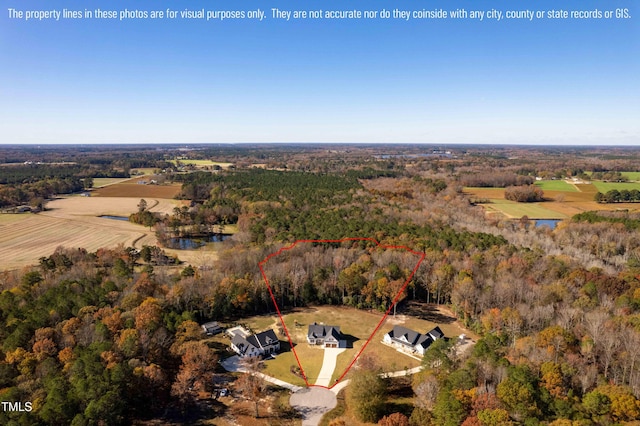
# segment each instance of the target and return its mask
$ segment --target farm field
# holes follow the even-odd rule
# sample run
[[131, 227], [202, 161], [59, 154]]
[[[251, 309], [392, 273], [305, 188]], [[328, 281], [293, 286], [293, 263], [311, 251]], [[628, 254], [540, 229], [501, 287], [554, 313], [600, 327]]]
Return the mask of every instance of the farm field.
[[635, 172], [627, 171], [625, 172], [621, 172], [622, 175], [626, 177], [630, 180], [635, 181], [640, 181], [640, 172]]
[[94, 178], [93, 181], [93, 188], [99, 188], [118, 183], [124, 182], [130, 179], [131, 178]]
[[550, 191], [573, 192], [578, 192], [578, 189], [574, 185], [563, 180], [542, 180], [544, 181], [539, 181], [534, 184], [540, 187], [544, 191]]
[[161, 198], [170, 199], [175, 197], [180, 192], [181, 188], [181, 184], [163, 185], [148, 185], [136, 183], [139, 178], [134, 178], [134, 180], [128, 180], [124, 182], [112, 184], [92, 191], [91, 194], [92, 197], [125, 197], [148, 198]]
[[[332, 378], [332, 382], [336, 381], [344, 372], [364, 345], [382, 317], [382, 313], [359, 310], [351, 308], [332, 306], [322, 306], [318, 307], [301, 308], [282, 315], [295, 347], [296, 351], [309, 382], [313, 384], [317, 379], [322, 363], [324, 352], [321, 348], [308, 345], [306, 338], [308, 326], [314, 322], [340, 326], [341, 330], [353, 343], [353, 347], [340, 354]], [[460, 334], [469, 333], [444, 314], [436, 312], [437, 318], [447, 318], [447, 322], [437, 323], [413, 316], [399, 314], [394, 317], [390, 314], [362, 353], [373, 353], [385, 372], [397, 371], [420, 366], [420, 360], [401, 353], [381, 342], [383, 337], [396, 323], [420, 332], [426, 332], [439, 325], [447, 337], [457, 338]], [[265, 373], [297, 385], [304, 386], [304, 380], [291, 373], [290, 368], [297, 365], [293, 352], [289, 350], [286, 336], [278, 335], [282, 342], [283, 351], [275, 359], [265, 361]], [[276, 315], [252, 317], [241, 321], [256, 333], [271, 328], [277, 330], [280, 323]]]
[[[145, 227], [127, 222], [97, 217], [103, 215], [127, 216], [136, 211], [139, 199], [131, 198], [111, 198], [107, 200], [98, 198], [73, 196], [50, 201], [47, 205], [48, 210], [38, 214], [0, 215], [0, 269], [13, 269], [38, 263], [39, 257], [51, 255], [58, 246], [86, 248], [90, 252], [102, 247], [114, 247], [120, 244], [137, 247], [156, 244], [155, 234]], [[177, 202], [173, 200], [160, 199], [154, 200], [148, 199], [150, 210], [169, 214]]]
[[609, 182], [593, 181], [592, 185], [596, 187], [599, 192], [604, 193], [614, 189], [619, 190], [631, 190], [635, 189], [640, 190], [640, 182]]
[[520, 218], [525, 215], [532, 219], [563, 219], [567, 217], [566, 214], [560, 213], [544, 206], [548, 203], [518, 203], [513, 201], [502, 199], [490, 199], [491, 204], [484, 204], [485, 208], [497, 211], [505, 215], [510, 218]]
[[183, 164], [188, 165], [192, 165], [201, 167], [212, 166], [219, 166], [222, 168], [229, 168], [234, 163], [224, 162], [218, 162], [211, 160], [207, 160], [185, 159], [181, 159], [179, 160], [171, 160], [172, 164], [177, 164], [178, 161]]
[[620, 209], [639, 210], [640, 206], [636, 203], [599, 204], [594, 201], [594, 197], [598, 190], [593, 184], [565, 184], [577, 188], [577, 191], [544, 190], [544, 197], [550, 201], [535, 203], [517, 203], [504, 199], [504, 188], [479, 188], [465, 187], [464, 192], [471, 195], [480, 200], [487, 200], [491, 202], [482, 204], [488, 213], [501, 214], [508, 218], [516, 219], [526, 215], [531, 219], [564, 219], [585, 211], [604, 210], [616, 210]]

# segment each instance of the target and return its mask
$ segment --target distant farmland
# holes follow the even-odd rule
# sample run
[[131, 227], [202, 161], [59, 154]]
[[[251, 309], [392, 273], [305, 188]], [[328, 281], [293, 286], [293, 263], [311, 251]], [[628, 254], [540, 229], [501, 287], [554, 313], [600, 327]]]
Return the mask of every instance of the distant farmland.
[[[113, 198], [109, 199], [77, 196], [57, 199], [48, 203], [47, 211], [37, 214], [0, 214], [0, 270], [19, 268], [23, 266], [37, 264], [40, 257], [50, 255], [60, 246], [75, 248], [81, 247], [93, 252], [102, 247], [114, 247], [119, 244], [138, 247], [157, 244], [154, 232], [145, 227], [124, 221], [113, 220], [97, 217], [103, 215], [127, 216], [137, 210], [138, 198]], [[170, 214], [174, 207], [180, 204], [173, 200], [147, 198], [152, 211]]]
[[[636, 203], [599, 204], [594, 201], [594, 196], [599, 190], [595, 184], [572, 184], [562, 181], [543, 181], [537, 184], [542, 187], [545, 197], [548, 201], [535, 203], [515, 203], [504, 198], [504, 188], [483, 188], [465, 187], [464, 192], [471, 195], [478, 200], [487, 200], [489, 203], [481, 203], [487, 211], [499, 213], [508, 218], [519, 218], [525, 215], [532, 219], [564, 219], [585, 211], [602, 210], [616, 210], [620, 209], [639, 210], [640, 206]], [[640, 185], [640, 183], [627, 183], [626, 185]], [[611, 185], [625, 185], [624, 183], [617, 183]]]
[[544, 181], [539, 181], [534, 184], [540, 187], [545, 191], [552, 190], [550, 191], [573, 192], [578, 192], [577, 188], [573, 185], [563, 180], [542, 180]]
[[117, 183], [93, 190], [91, 193], [92, 196], [101, 197], [125, 197], [148, 198], [161, 198], [170, 199], [175, 197], [180, 192], [181, 188], [181, 184], [163, 185], [140, 184], [130, 180], [122, 183]]
[[593, 184], [597, 189], [600, 193], [605, 193], [611, 190], [631, 190], [635, 189], [640, 190], [640, 182], [608, 182], [594, 181]]

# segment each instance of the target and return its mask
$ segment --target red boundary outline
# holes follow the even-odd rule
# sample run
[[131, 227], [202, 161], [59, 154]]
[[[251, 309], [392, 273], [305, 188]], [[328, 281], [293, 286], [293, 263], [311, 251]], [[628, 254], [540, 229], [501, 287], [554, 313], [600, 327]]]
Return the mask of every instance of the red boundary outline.
[[[400, 296], [412, 279], [425, 257], [425, 253], [415, 251], [405, 246], [389, 245], [381, 245], [376, 239], [365, 237], [348, 237], [340, 239], [317, 239], [297, 240], [289, 246], [283, 247], [276, 252], [271, 254], [261, 261], [258, 265], [263, 278], [266, 284], [277, 313], [287, 337], [307, 387], [315, 386], [330, 389], [340, 382], [349, 371], [387, 318], [391, 310], [396, 304]], [[416, 265], [380, 321], [370, 336], [341, 376], [329, 387], [309, 383], [295, 349], [289, 333], [264, 270], [263, 267], [270, 259], [280, 254], [284, 251], [290, 250], [300, 243], [341, 243], [346, 241], [366, 241], [373, 242], [378, 248], [389, 249], [398, 249], [405, 250], [420, 257]]]

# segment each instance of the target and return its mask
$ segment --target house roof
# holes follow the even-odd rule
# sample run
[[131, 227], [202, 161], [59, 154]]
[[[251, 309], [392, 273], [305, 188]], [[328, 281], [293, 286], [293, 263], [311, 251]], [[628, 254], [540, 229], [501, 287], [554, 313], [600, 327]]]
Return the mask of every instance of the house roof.
[[340, 326], [321, 325], [314, 323], [308, 326], [308, 338], [315, 338], [313, 339], [332, 337], [336, 340], [340, 340], [342, 337], [340, 331]]
[[250, 338], [246, 338], [243, 336], [235, 333], [232, 339], [232, 344], [237, 348], [239, 352], [243, 355], [246, 353], [250, 346], [255, 346], [253, 347], [257, 348], [257, 346], [253, 344], [254, 343], [248, 340], [253, 336], [248, 337]]
[[218, 322], [214, 321], [210, 322], [209, 322], [202, 324], [202, 327], [206, 330], [216, 330], [221, 329], [221, 328]]
[[429, 335], [435, 340], [444, 337], [444, 333], [442, 331], [439, 327], [440, 326], [437, 326], [427, 333]]
[[245, 337], [240, 334], [234, 334], [232, 341], [233, 345], [237, 347], [239, 351], [244, 355], [250, 347], [255, 347], [253, 348], [258, 349], [278, 343], [278, 339], [273, 330], [270, 329], [263, 332]]
[[395, 325], [392, 330], [387, 333], [392, 340], [400, 344], [411, 347], [420, 346], [427, 348], [435, 340], [444, 337], [444, 334], [440, 328], [436, 326], [436, 327], [427, 333], [421, 334], [415, 331], [402, 326]]
[[261, 347], [268, 346], [277, 343], [278, 339], [275, 333], [272, 329], [270, 329], [254, 335], [249, 338], [253, 337]]

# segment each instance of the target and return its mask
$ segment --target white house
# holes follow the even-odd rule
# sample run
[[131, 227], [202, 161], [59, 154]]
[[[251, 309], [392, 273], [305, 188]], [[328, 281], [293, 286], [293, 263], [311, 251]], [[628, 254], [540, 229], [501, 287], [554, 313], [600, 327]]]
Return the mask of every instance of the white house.
[[342, 334], [339, 326], [321, 325], [314, 323], [309, 325], [308, 329], [307, 340], [310, 345], [323, 345], [324, 348], [346, 348], [347, 343]]
[[277, 353], [280, 349], [280, 343], [275, 333], [272, 329], [266, 331], [248, 336], [242, 333], [238, 333], [234, 334], [231, 343], [231, 348], [241, 357], [262, 356]]
[[397, 325], [393, 329], [384, 335], [383, 342], [403, 351], [410, 353], [417, 353], [422, 356], [426, 350], [435, 340], [443, 338], [444, 334], [441, 329], [437, 326], [430, 331], [424, 334], [419, 333], [410, 329]]

